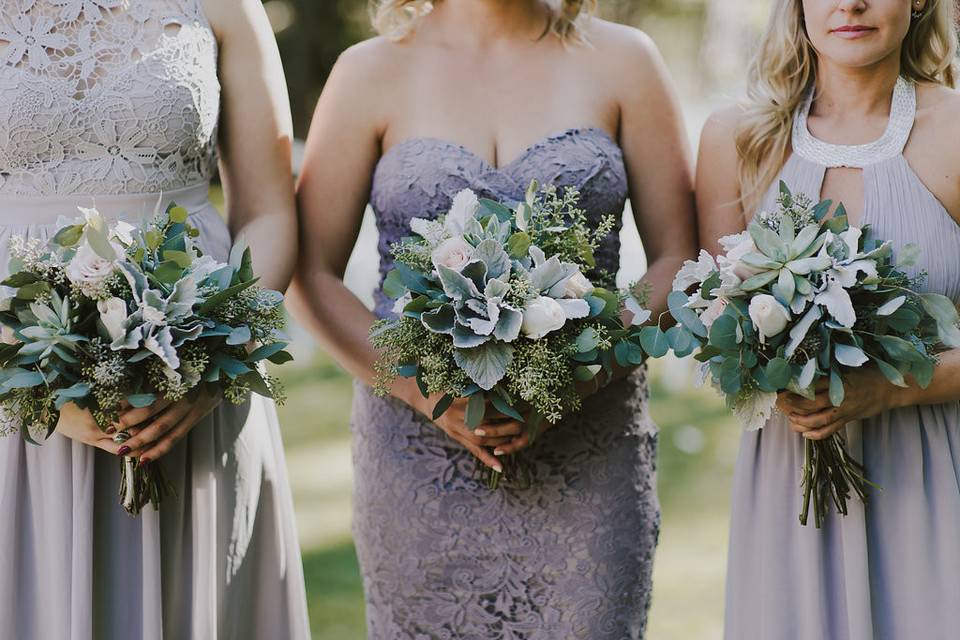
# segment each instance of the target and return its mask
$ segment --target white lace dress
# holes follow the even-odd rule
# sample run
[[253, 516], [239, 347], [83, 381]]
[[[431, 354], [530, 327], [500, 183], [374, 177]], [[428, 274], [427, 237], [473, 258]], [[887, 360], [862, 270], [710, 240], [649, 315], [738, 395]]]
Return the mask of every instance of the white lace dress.
[[[149, 508], [137, 519], [129, 518], [117, 504], [118, 462], [113, 456], [55, 434], [41, 446], [26, 445], [19, 437], [0, 437], [0, 638], [22, 640], [205, 640], [309, 637], [301, 562], [274, 404], [255, 396], [241, 406], [223, 406], [201, 423], [160, 463], [177, 490], [157, 512]], [[145, 216], [172, 200], [188, 208], [208, 253], [224, 259], [231, 243], [227, 228], [206, 197], [214, 166], [220, 88], [217, 77], [217, 43], [198, 0], [3, 0], [0, 4], [0, 276], [6, 276], [8, 242], [12, 237], [48, 239], [59, 216], [77, 214], [76, 206], [95, 204], [107, 218]]]

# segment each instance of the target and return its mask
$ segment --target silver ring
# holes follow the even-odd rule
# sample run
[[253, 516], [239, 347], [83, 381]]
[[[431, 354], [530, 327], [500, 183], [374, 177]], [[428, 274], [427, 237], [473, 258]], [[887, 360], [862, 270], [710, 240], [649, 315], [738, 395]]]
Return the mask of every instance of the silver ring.
[[125, 442], [131, 438], [131, 435], [126, 431], [118, 431], [113, 437], [113, 441], [117, 444], [121, 444]]

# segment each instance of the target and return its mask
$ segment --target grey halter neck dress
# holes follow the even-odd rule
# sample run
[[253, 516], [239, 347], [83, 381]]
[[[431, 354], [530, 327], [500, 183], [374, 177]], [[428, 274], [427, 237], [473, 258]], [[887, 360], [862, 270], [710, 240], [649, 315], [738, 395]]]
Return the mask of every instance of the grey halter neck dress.
[[[870, 478], [883, 488], [872, 493], [868, 507], [852, 500], [848, 517], [831, 514], [822, 530], [799, 525], [800, 473], [804, 452], [802, 437], [790, 431], [785, 418], [776, 414], [762, 430], [743, 434], [734, 480], [725, 626], [727, 640], [945, 640], [960, 637], [960, 402], [900, 408], [844, 428], [850, 452], [865, 463]], [[916, 114], [916, 89], [901, 79], [893, 96], [890, 123], [882, 138], [866, 146], [835, 146], [813, 138], [806, 126], [809, 101], [796, 113], [792, 153], [780, 176], [793, 189], [818, 199], [827, 168], [840, 166], [862, 168], [865, 193], [863, 221], [897, 249], [914, 242], [923, 252], [913, 272], [926, 271], [925, 289], [960, 302], [960, 227], [914, 172], [903, 154]], [[762, 203], [765, 209], [775, 206], [776, 184]]]

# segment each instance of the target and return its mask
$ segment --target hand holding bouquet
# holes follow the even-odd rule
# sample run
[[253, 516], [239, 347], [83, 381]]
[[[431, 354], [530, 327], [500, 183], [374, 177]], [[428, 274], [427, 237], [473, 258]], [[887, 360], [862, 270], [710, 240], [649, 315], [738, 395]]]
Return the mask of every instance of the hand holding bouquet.
[[[851, 227], [841, 205], [829, 220], [830, 200], [814, 204], [782, 185], [777, 211], [759, 213], [746, 232], [720, 239], [726, 253], [715, 258], [704, 251], [696, 262], [688, 261], [676, 278], [669, 302], [671, 313], [678, 322], [672, 344], [680, 357], [700, 348], [696, 358], [705, 364], [707, 374], [747, 429], [760, 429], [771, 415], [779, 392], [789, 391], [813, 400], [818, 382], [828, 385], [831, 403], [838, 407], [844, 400], [844, 374], [859, 367], [874, 366], [894, 385], [906, 386], [907, 375], [923, 388], [931, 382], [940, 347], [960, 347], [957, 310], [949, 299], [937, 294], [916, 292], [922, 277], [911, 278], [900, 269], [913, 264], [920, 250], [911, 245], [902, 250], [895, 265], [890, 244], [872, 236], [869, 227]], [[812, 502], [817, 527], [822, 526], [830, 501], [844, 515], [851, 491], [864, 501], [869, 484], [862, 466], [847, 453], [842, 436], [837, 432], [823, 441], [806, 440], [801, 521], [805, 525]]]
[[[5, 339], [0, 348], [0, 415], [8, 432], [18, 431], [29, 443], [51, 435], [57, 426], [60, 409], [69, 402], [89, 411], [102, 431], [115, 425], [124, 406], [146, 407], [160, 400], [175, 402], [203, 391], [240, 404], [250, 390], [275, 399], [281, 393], [276, 381], [257, 368], [263, 359], [281, 363], [290, 359], [279, 333], [284, 322], [281, 293], [256, 287], [249, 250], [238, 244], [225, 265], [202, 253], [195, 242], [199, 232], [188, 224], [186, 210], [175, 206], [138, 228], [122, 222], [109, 226], [95, 210], [84, 210], [85, 220], [63, 226], [49, 243], [14, 238], [11, 248], [10, 276], [2, 283], [12, 294], [0, 304], [0, 317]], [[157, 506], [166, 489], [156, 463], [143, 468], [132, 457], [122, 460], [121, 503], [133, 515], [149, 502]]]
[[[373, 344], [381, 353], [377, 391], [384, 396], [396, 375], [415, 378], [424, 397], [440, 395], [432, 415], [436, 421], [457, 399], [468, 398], [464, 421], [472, 429], [480, 425], [490, 408], [525, 424], [532, 440], [544, 420], [555, 423], [581, 407], [576, 383], [611, 377], [615, 361], [624, 367], [641, 364], [645, 352], [663, 356], [667, 349], [654, 327], [640, 328], [650, 315], [632, 295], [599, 286], [585, 275], [595, 270], [594, 252], [602, 238], [613, 229], [613, 218], [606, 219], [595, 229], [589, 229], [575, 190], [543, 189], [533, 183], [524, 202], [508, 204], [479, 199], [470, 189], [456, 195], [450, 212], [436, 220], [412, 219], [411, 228], [416, 235], [393, 247], [396, 267], [385, 280], [384, 291], [396, 300], [396, 318], [379, 321], [370, 332]], [[529, 480], [525, 467], [514, 460], [512, 472]], [[634, 316], [628, 325], [620, 319], [625, 306]], [[613, 280], [610, 274], [597, 274], [597, 283], [608, 284]], [[499, 474], [487, 472], [490, 486], [496, 486]]]

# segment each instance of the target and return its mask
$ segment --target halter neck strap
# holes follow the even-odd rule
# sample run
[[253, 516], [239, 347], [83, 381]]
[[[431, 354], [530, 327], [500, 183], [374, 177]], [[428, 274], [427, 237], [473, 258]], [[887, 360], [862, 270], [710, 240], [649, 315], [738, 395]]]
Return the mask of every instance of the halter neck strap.
[[804, 101], [795, 112], [792, 135], [792, 146], [795, 153], [806, 160], [828, 168], [847, 167], [860, 169], [902, 154], [910, 135], [915, 120], [917, 105], [916, 85], [900, 76], [895, 85], [891, 100], [890, 116], [886, 130], [881, 137], [872, 142], [859, 145], [841, 145], [829, 143], [815, 137], [809, 132], [808, 119], [814, 95], [813, 87], [808, 93]]

